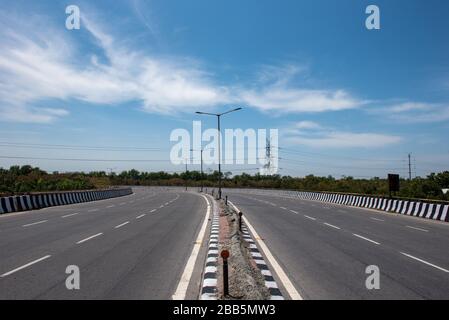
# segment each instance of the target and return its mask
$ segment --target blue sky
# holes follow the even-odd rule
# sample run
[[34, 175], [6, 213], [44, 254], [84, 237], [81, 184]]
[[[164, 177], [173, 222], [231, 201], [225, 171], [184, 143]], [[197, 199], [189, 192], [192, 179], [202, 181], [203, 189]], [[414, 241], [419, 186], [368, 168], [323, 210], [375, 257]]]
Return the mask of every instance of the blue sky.
[[[214, 120], [194, 115], [196, 110], [219, 112], [238, 105], [245, 109], [223, 119], [223, 128], [279, 128], [280, 173], [301, 176], [308, 174], [363, 177], [385, 176], [389, 171], [407, 175], [407, 154], [412, 152], [413, 176], [449, 169], [449, 145], [447, 137], [449, 123], [449, 3], [444, 1], [192, 1], [3, 1], [0, 5], [0, 151], [0, 167], [29, 163], [51, 171], [126, 169], [182, 171], [185, 167], [172, 165], [167, 161], [172, 143], [169, 139], [171, 131], [177, 128], [192, 129], [192, 120], [203, 120], [203, 129], [216, 126]], [[81, 10], [81, 30], [66, 30], [65, 7], [76, 4]], [[381, 30], [367, 30], [365, 9], [370, 3], [380, 7]], [[68, 159], [105, 159], [118, 161], [85, 161]], [[231, 171], [254, 166], [226, 166]], [[137, 159], [158, 161], [120, 161]]]

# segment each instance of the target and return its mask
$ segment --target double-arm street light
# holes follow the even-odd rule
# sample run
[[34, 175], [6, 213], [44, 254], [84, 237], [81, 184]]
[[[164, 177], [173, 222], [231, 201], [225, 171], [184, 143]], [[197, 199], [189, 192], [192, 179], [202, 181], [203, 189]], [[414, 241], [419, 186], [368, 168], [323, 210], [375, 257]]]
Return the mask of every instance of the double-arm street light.
[[218, 156], [219, 164], [218, 162], [219, 176], [219, 182], [218, 199], [221, 199], [221, 150], [221, 146], [220, 142], [221, 138], [220, 124], [220, 120], [221, 116], [229, 113], [237, 111], [243, 109], [240, 107], [221, 113], [217, 113], [199, 112], [195, 112], [198, 114], [215, 116], [217, 117], [218, 129]]

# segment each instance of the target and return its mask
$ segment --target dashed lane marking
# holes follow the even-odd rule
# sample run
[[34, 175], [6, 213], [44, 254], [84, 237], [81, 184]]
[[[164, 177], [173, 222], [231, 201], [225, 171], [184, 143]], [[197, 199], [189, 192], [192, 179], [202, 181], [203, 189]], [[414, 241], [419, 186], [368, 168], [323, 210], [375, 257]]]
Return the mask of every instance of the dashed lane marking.
[[145, 216], [147, 214], [142, 214], [138, 216], [137, 215], [136, 219], [139, 219]]
[[71, 213], [73, 214], [69, 214], [62, 216], [60, 217], [62, 218], [66, 218], [72, 216], [78, 215], [80, 213]]
[[48, 221], [49, 220], [44, 220], [40, 221], [28, 224], [23, 225], [23, 227], [27, 227], [35, 225], [44, 223]]
[[0, 277], [5, 277], [23, 269], [24, 269], [32, 265], [49, 258], [51, 257], [50, 255], [46, 255], [46, 256], [40, 258], [26, 264], [10, 271], [3, 274]]
[[76, 243], [76, 244], [80, 244], [85, 242], [94, 238], [102, 235], [104, 233], [100, 233], [96, 234], [81, 240]]
[[449, 270], [443, 268], [431, 263], [416, 257], [406, 253], [402, 252], [399, 252], [403, 255], [420, 262], [433, 267], [444, 272], [449, 273]]
[[114, 227], [116, 229], [120, 228], [128, 224], [130, 222], [128, 221], [125, 222]]
[[377, 245], [380, 245], [380, 243], [370, 239], [357, 234], [353, 233], [353, 235], [361, 239], [368, 241]]
[[408, 225], [405, 227], [412, 229], [418, 230], [424, 232], [429, 232], [429, 230], [420, 228], [418, 227], [408, 226]]
[[325, 223], [323, 224], [332, 228], [334, 228], [340, 230], [341, 228], [337, 226], [327, 223]]
[[304, 217], [308, 218], [306, 219], [314, 220], [315, 222], [316, 218], [308, 216], [309, 215], [304, 215]]

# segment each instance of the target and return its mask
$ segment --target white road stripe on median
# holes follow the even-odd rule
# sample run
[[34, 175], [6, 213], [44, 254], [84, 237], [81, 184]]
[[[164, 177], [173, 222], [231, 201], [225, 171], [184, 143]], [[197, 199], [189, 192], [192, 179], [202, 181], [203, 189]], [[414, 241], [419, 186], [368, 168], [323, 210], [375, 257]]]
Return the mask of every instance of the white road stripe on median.
[[206, 201], [207, 205], [207, 209], [205, 217], [199, 233], [195, 242], [190, 256], [188, 260], [182, 275], [175, 292], [172, 296], [172, 300], [184, 300], [187, 292], [188, 287], [199, 252], [204, 239], [205, 234], [210, 214], [211, 206], [209, 201], [207, 197], [203, 195], [201, 195]]
[[97, 234], [96, 234], [87, 238], [84, 239], [77, 242], [76, 244], [80, 244], [94, 238], [99, 236], [103, 234], [104, 233], [99, 233]]
[[136, 219], [139, 219], [145, 216], [147, 214], [142, 214], [138, 216], [137, 215]]
[[23, 227], [27, 227], [43, 223], [47, 222], [49, 220], [43, 220], [41, 221], [40, 221], [28, 224], [23, 225]]
[[[257, 243], [267, 259], [271, 265], [278, 276], [284, 287], [290, 296], [292, 300], [301, 300], [303, 299], [290, 280], [282, 268], [272, 254], [269, 249], [263, 241], [249, 222], [247, 218], [243, 215], [243, 219], [246, 225], [254, 237]], [[241, 212], [230, 200], [229, 202], [234, 208], [237, 212]]]
[[368, 241], [377, 245], [379, 245], [381, 244], [377, 242], [368, 238], [362, 236], [357, 234], [353, 233], [353, 235], [364, 240]]
[[419, 258], [413, 256], [409, 254], [402, 252], [400, 252], [401, 254], [406, 256], [412, 259], [416, 260], [425, 264], [431, 266], [444, 272], [449, 273], [449, 270], [445, 269], [434, 264], [428, 262]]
[[405, 227], [409, 228], [425, 232], [429, 232], [429, 230], [424, 229], [416, 227], [406, 225], [408, 226]]
[[340, 231], [341, 228], [337, 226], [327, 223], [324, 223], [324, 225], [337, 229], [339, 229]]
[[62, 216], [60, 217], [63, 218], [64, 218], [76, 215], [80, 214], [78, 213], [71, 213], [73, 214], [69, 214]]
[[385, 220], [372, 217], [369, 218], [376, 221], [380, 221], [384, 222]]
[[316, 220], [316, 218], [308, 216], [309, 215], [305, 215], [303, 216], [311, 220]]
[[130, 222], [128, 221], [125, 222], [114, 227], [116, 229], [120, 228], [121, 227], [128, 224]]
[[51, 257], [51, 255], [47, 255], [43, 257], [42, 257], [24, 265], [15, 269], [5, 273], [0, 276], [1, 277], [5, 277], [14, 273], [30, 266], [46, 259], [50, 257]]

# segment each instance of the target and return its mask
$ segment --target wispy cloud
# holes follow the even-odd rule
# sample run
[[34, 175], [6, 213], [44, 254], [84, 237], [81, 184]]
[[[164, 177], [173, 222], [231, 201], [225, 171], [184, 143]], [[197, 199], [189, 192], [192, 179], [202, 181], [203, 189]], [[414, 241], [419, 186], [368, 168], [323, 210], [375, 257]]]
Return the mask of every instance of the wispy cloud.
[[30, 27], [20, 29], [19, 19], [11, 18], [1, 26], [0, 39], [0, 119], [10, 121], [33, 122], [51, 122], [70, 113], [64, 108], [39, 108], [43, 101], [51, 101], [62, 106], [69, 106], [77, 100], [92, 104], [115, 105], [133, 101], [139, 103], [142, 110], [152, 113], [169, 114], [180, 112], [190, 112], [196, 108], [210, 109], [223, 104], [238, 103], [275, 114], [335, 111], [360, 107], [364, 102], [356, 98], [345, 90], [317, 89], [303, 88], [292, 85], [292, 79], [305, 69], [295, 64], [287, 64], [279, 67], [267, 66], [261, 67], [254, 85], [249, 88], [243, 84], [223, 85], [217, 84], [209, 73], [189, 58], [170, 58], [155, 56], [131, 47], [94, 20], [84, 11], [81, 31], [74, 32], [85, 32], [92, 39], [94, 46], [91, 51], [80, 53], [74, 42], [68, 40], [68, 32], [47, 26], [36, 29]]
[[376, 110], [377, 113], [382, 113], [387, 117], [395, 121], [406, 123], [426, 123], [441, 122], [449, 120], [449, 105], [447, 104], [432, 103], [416, 102], [402, 102], [404, 103], [395, 104]]
[[316, 113], [330, 111], [336, 111], [356, 108], [361, 106], [366, 102], [355, 97], [343, 89], [319, 89], [303, 87], [294, 83], [295, 78], [302, 75], [309, 68], [291, 63], [278, 66], [263, 66], [258, 74], [258, 82], [253, 88], [241, 90], [239, 96], [245, 103], [258, 109], [264, 112], [273, 112], [276, 114], [301, 113]]
[[285, 141], [294, 145], [304, 145], [317, 148], [375, 148], [384, 147], [393, 144], [399, 143], [402, 139], [401, 137], [394, 135], [383, 134], [367, 132], [355, 132], [341, 131], [326, 127], [314, 122], [302, 121], [292, 126], [286, 133]]

